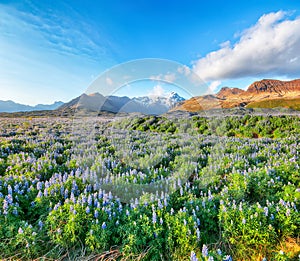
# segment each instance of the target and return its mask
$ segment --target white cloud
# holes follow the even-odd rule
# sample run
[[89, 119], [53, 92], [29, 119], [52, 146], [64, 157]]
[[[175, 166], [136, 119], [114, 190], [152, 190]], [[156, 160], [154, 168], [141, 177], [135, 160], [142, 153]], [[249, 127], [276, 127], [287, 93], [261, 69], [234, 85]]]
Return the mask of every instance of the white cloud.
[[191, 70], [188, 66], [184, 65], [180, 67], [179, 66], [177, 70], [178, 72], [179, 73], [184, 75], [187, 76], [191, 74]]
[[279, 12], [266, 14], [261, 17], [255, 25], [242, 32], [239, 36], [239, 40], [233, 45], [228, 41], [220, 45], [220, 49], [208, 54], [194, 63], [193, 69], [199, 76], [206, 81], [213, 81], [227, 79], [233, 79], [243, 77], [255, 77], [264, 75], [275, 76], [286, 76], [288, 77], [299, 76], [300, 64], [300, 18], [288, 19], [288, 13], [279, 10]]
[[162, 89], [161, 85], [156, 85], [148, 94], [149, 97], [153, 99], [159, 97], [165, 97], [167, 94], [163, 88]]
[[177, 78], [175, 73], [171, 73], [169, 72], [165, 74], [153, 75], [149, 77], [149, 78], [154, 81], [164, 81], [168, 82], [173, 83], [176, 79]]
[[171, 82], [174, 82], [176, 79], [176, 75], [173, 73], [169, 73], [165, 75], [164, 78], [165, 81], [173, 83]]
[[218, 87], [220, 86], [222, 82], [220, 81], [214, 81], [212, 82], [211, 82], [207, 90], [207, 94], [209, 94], [214, 93], [217, 88]]

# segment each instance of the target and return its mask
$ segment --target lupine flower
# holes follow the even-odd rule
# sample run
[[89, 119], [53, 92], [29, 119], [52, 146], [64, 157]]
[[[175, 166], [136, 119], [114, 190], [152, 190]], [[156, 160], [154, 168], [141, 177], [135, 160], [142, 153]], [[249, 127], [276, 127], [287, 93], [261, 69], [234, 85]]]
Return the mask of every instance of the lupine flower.
[[217, 249], [217, 253], [218, 255], [222, 255], [222, 253], [221, 249]]
[[229, 255], [225, 256], [225, 257], [224, 261], [232, 261], [232, 257]]
[[160, 223], [162, 226], [163, 222], [163, 219], [161, 217], [160, 219]]
[[93, 200], [91, 195], [89, 195], [87, 201], [88, 205], [91, 206], [92, 206], [92, 200]]
[[202, 248], [202, 255], [203, 257], [207, 257], [208, 255], [208, 249], [206, 245], [204, 244]]
[[103, 222], [102, 227], [101, 225], [102, 229], [105, 229], [107, 226], [105, 222]]
[[196, 230], [196, 235], [198, 240], [200, 240], [200, 231], [198, 227]]
[[20, 227], [19, 226], [18, 232], [19, 234], [23, 234], [23, 229]]
[[8, 185], [8, 189], [7, 187], [8, 193], [9, 195], [13, 195], [11, 194], [13, 193], [11, 185]]
[[268, 207], [264, 207], [264, 210], [265, 216], [268, 216]]
[[43, 226], [43, 222], [40, 220], [38, 223], [38, 225], [40, 228], [41, 230]]
[[157, 220], [156, 219], [156, 213], [157, 212], [153, 211], [152, 219], [152, 223], [155, 224]]
[[194, 251], [191, 251], [190, 261], [198, 261], [198, 259]]
[[16, 217], [18, 215], [18, 211], [16, 207], [15, 206], [12, 212]]
[[42, 182], [39, 181], [37, 184], [37, 190], [41, 190], [42, 188]]
[[6, 215], [7, 215], [8, 211], [8, 207], [9, 205], [6, 199], [4, 199], [3, 202], [3, 214]]

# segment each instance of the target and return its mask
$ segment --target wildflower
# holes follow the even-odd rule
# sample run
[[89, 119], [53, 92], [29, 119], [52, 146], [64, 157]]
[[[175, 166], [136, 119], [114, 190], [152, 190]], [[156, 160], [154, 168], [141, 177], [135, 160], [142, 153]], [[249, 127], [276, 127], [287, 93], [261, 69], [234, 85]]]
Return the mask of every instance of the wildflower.
[[41, 190], [42, 188], [42, 182], [39, 181], [37, 184], [37, 190]]
[[12, 212], [16, 217], [18, 215], [18, 211], [16, 207], [15, 206]]
[[157, 212], [153, 211], [152, 220], [153, 224], [157, 223], [156, 222], [156, 213]]
[[244, 217], [242, 220], [242, 224], [246, 224], [246, 219]]
[[11, 185], [8, 185], [8, 189], [7, 187], [8, 193], [9, 195], [13, 195], [11, 194], [13, 193]]
[[90, 209], [88, 205], [86, 208], [86, 214], [89, 214], [90, 213]]
[[43, 222], [40, 220], [38, 223], [38, 225], [40, 228], [41, 230], [43, 226]]
[[107, 226], [105, 222], [103, 222], [102, 227], [101, 225], [102, 229], [105, 229]]
[[184, 188], [180, 187], [180, 196], [183, 196], [183, 189]]
[[92, 197], [93, 196], [89, 195], [87, 201], [88, 205], [91, 206], [92, 204]]
[[225, 256], [225, 257], [224, 261], [232, 261], [232, 257], [229, 255]]
[[208, 255], [208, 249], [206, 245], [204, 244], [202, 248], [202, 255], [203, 257], [207, 257]]
[[211, 256], [209, 256], [208, 259], [208, 261], [214, 261], [214, 258]]
[[23, 231], [21, 227], [19, 227], [18, 232], [18, 234], [23, 234]]
[[197, 227], [196, 231], [197, 239], [200, 240], [200, 231]]
[[171, 208], [170, 213], [172, 216], [174, 214], [174, 210], [175, 209]]
[[69, 193], [68, 189], [65, 189], [64, 196], [65, 200], [66, 198], [67, 200]]
[[163, 222], [163, 219], [161, 217], [160, 219], [160, 223], [162, 226]]
[[268, 207], [264, 207], [264, 211], [266, 218], [268, 215]]
[[163, 206], [160, 200], [158, 198], [158, 208], [161, 209], [163, 208]]
[[210, 189], [208, 192], [208, 199], [210, 202], [213, 198], [213, 194], [212, 196]]
[[198, 259], [194, 251], [191, 251], [190, 261], [198, 261]]
[[222, 254], [222, 253], [221, 249], [217, 249], [217, 254], [221, 256]]

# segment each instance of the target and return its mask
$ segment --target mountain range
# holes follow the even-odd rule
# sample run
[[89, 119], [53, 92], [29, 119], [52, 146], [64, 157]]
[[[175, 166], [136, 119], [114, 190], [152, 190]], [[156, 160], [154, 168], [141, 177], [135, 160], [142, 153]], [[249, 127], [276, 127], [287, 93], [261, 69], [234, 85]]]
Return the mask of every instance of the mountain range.
[[223, 108], [245, 107], [248, 108], [273, 108], [280, 107], [289, 108], [297, 110], [300, 110], [300, 79], [289, 81], [284, 81], [269, 79], [263, 79], [263, 80], [254, 82], [245, 90], [235, 88], [223, 87], [218, 93], [194, 97], [179, 103], [175, 108], [171, 109], [173, 111], [180, 110], [193, 112], [212, 109]]
[[49, 105], [40, 104], [33, 106], [19, 104], [12, 101], [0, 101], [0, 112], [6, 112], [54, 110], [58, 112], [70, 112], [76, 110], [85, 110], [97, 112], [101, 111], [114, 113], [121, 112], [127, 113], [138, 112], [145, 114], [162, 114], [171, 111], [183, 111], [194, 112], [211, 109], [243, 107], [246, 108], [272, 108], [281, 107], [300, 110], [300, 79], [289, 81], [284, 81], [269, 79], [253, 82], [246, 90], [238, 88], [223, 87], [218, 93], [199, 96], [186, 100], [173, 91], [165, 96], [148, 96], [131, 98], [127, 97], [109, 96], [106, 97], [99, 93], [87, 94], [83, 94], [67, 103], [59, 102]]
[[145, 114], [162, 114], [167, 112], [174, 107], [177, 103], [186, 100], [174, 92], [172, 92], [167, 95], [158, 97], [158, 96], [153, 97], [149, 96], [129, 98], [129, 97], [108, 96], [106, 97], [99, 93], [87, 94], [83, 94], [80, 96], [63, 105], [58, 109], [62, 110], [71, 109], [76, 109], [78, 110], [83, 109], [91, 111], [104, 111], [117, 113], [118, 112], [130, 113], [133, 112], [139, 112]]
[[0, 99], [0, 112], [18, 112], [22, 111], [26, 112], [31, 111], [53, 110], [57, 109], [64, 104], [63, 102], [59, 101], [49, 105], [41, 104], [34, 106], [27, 105], [16, 103], [10, 100], [6, 101], [1, 101]]

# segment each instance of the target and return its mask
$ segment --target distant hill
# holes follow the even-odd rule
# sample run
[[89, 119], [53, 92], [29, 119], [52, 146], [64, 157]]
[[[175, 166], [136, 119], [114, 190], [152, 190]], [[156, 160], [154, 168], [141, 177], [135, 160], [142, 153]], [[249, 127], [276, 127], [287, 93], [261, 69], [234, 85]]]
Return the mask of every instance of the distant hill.
[[33, 111], [50, 110], [54, 110], [60, 107], [60, 106], [64, 103], [59, 101], [49, 105], [39, 104], [35, 106], [31, 106], [22, 104], [16, 103], [10, 100], [6, 101], [4, 101], [0, 100], [0, 112], [24, 112]]
[[269, 79], [266, 79], [254, 82], [248, 87], [246, 91], [238, 88], [223, 87], [217, 94], [213, 94], [195, 97], [179, 103], [176, 107], [171, 110], [180, 110], [193, 112], [203, 110], [222, 108], [244, 107], [249, 108], [274, 108], [278, 107], [289, 108], [299, 110], [300, 108], [300, 79], [289, 81], [284, 81]]
[[137, 112], [145, 114], [162, 114], [168, 112], [172, 108], [179, 102], [184, 101], [184, 98], [180, 97], [177, 93], [173, 92], [165, 96], [159, 97], [149, 97], [147, 96], [134, 98], [113, 96], [108, 96], [106, 97], [98, 93], [88, 94], [83, 94], [67, 103], [64, 104], [57, 109], [60, 110], [81, 110], [83, 109], [91, 111], [102, 111], [118, 113], [119, 112], [123, 112], [128, 113]]

